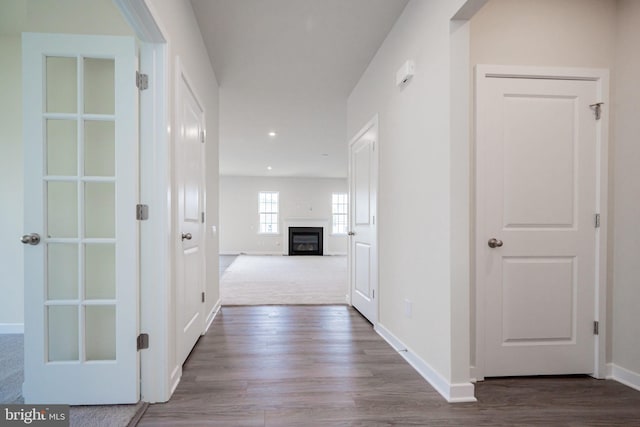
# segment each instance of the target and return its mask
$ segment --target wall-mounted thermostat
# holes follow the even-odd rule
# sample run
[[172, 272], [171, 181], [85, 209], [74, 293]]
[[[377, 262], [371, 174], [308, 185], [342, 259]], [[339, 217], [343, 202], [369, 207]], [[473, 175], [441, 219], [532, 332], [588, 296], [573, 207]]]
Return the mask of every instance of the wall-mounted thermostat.
[[396, 73], [396, 85], [400, 87], [406, 85], [413, 76], [415, 72], [415, 63], [408, 59]]

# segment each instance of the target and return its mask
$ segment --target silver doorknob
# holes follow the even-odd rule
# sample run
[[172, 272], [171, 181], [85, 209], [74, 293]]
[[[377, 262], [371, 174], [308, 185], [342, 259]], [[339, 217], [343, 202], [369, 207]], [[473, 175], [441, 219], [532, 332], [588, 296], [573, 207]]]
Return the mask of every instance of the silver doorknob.
[[501, 247], [503, 246], [503, 242], [502, 241], [495, 238], [491, 238], [488, 242], [488, 246], [491, 248]]
[[39, 244], [41, 239], [38, 233], [32, 233], [30, 234], [22, 235], [21, 240], [22, 244], [37, 245]]
[[182, 238], [183, 242], [185, 240], [191, 240], [192, 238], [192, 234], [190, 233], [182, 233]]
[[352, 231], [349, 231], [347, 234], [350, 236], [354, 236], [356, 233]]

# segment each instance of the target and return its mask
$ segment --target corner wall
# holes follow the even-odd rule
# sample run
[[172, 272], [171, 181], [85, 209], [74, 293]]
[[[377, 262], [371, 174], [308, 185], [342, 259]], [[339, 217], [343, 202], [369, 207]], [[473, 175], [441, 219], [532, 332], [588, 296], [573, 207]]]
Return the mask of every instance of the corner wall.
[[[467, 317], [467, 305], [460, 310], [453, 296], [451, 269], [451, 144], [450, 116], [451, 94], [451, 19], [465, 1], [436, 0], [427, 2], [415, 0], [408, 4], [348, 99], [348, 136], [353, 137], [363, 125], [377, 113], [379, 117], [379, 272], [379, 331], [390, 341], [407, 348], [407, 358], [448, 400], [473, 400], [473, 386], [469, 383], [468, 324], [459, 326], [457, 316]], [[395, 73], [407, 59], [415, 61], [416, 69], [414, 76], [402, 90], [395, 85]], [[412, 314], [409, 318], [403, 313], [407, 299], [412, 305]]]
[[618, 5], [616, 26], [617, 30], [615, 51], [616, 63], [613, 88], [614, 107], [616, 112], [612, 127], [616, 141], [614, 179], [615, 183], [614, 247], [613, 322], [612, 376], [616, 379], [640, 390], [640, 335], [638, 329], [640, 298], [639, 278], [640, 274], [640, 228], [637, 223], [640, 216], [640, 145], [637, 140], [640, 133], [640, 122], [638, 118], [640, 111], [640, 58], [637, 53], [640, 42], [640, 2], [633, 0], [618, 0]]
[[[218, 235], [211, 227], [218, 227], [218, 141], [219, 93], [217, 81], [192, 8], [189, 0], [146, 0], [147, 5], [167, 41], [168, 50], [167, 59], [168, 70], [167, 79], [168, 118], [170, 126], [169, 136], [171, 143], [170, 155], [173, 156], [174, 140], [180, 125], [175, 107], [176, 61], [179, 56], [182, 68], [189, 77], [194, 93], [203, 104], [206, 128], [206, 212], [205, 233], [206, 293], [205, 314], [210, 316], [216, 310], [219, 298]], [[176, 290], [175, 263], [178, 246], [171, 247], [170, 258], [173, 274], [168, 297], [169, 303], [167, 318], [168, 335], [167, 350], [170, 387], [171, 394], [181, 378], [181, 366], [177, 363], [176, 348], [176, 317], [175, 294]], [[171, 195], [173, 224], [177, 215], [175, 194]], [[172, 241], [179, 242], [174, 225]], [[175, 186], [175, 174], [172, 166], [171, 179]]]

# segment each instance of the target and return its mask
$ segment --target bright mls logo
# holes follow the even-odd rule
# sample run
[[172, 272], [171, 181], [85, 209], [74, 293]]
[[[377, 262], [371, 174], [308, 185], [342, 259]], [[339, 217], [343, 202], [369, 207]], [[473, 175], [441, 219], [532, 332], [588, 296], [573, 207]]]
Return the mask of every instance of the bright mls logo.
[[0, 427], [8, 426], [29, 425], [45, 427], [69, 427], [69, 405], [0, 405], [1, 414], [0, 417]]

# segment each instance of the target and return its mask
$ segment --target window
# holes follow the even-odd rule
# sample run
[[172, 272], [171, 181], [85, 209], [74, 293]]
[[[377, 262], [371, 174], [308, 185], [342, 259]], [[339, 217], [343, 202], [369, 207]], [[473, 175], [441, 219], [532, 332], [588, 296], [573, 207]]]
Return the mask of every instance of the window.
[[348, 226], [348, 197], [346, 193], [332, 193], [332, 234], [346, 234]]
[[259, 192], [259, 211], [260, 233], [270, 233], [277, 234], [279, 231], [278, 227], [279, 193], [277, 192]]

